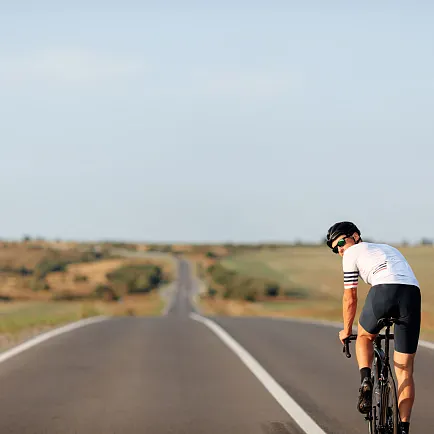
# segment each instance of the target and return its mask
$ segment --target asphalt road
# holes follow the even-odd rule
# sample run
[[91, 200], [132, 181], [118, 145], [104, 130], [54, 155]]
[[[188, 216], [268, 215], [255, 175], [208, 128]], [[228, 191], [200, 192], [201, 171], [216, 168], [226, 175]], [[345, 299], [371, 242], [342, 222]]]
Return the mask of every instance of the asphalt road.
[[[0, 433], [39, 434], [69, 433], [78, 434], [144, 433], [155, 434], [298, 434], [302, 432], [278, 403], [232, 351], [207, 327], [189, 317], [192, 308], [190, 300], [196, 288], [187, 263], [180, 261], [178, 290], [166, 316], [159, 318], [118, 318], [90, 325], [48, 340], [0, 364]], [[245, 318], [215, 318], [217, 322], [248, 351], [252, 354], [304, 410], [329, 434], [367, 433], [367, 427], [355, 408], [358, 385], [358, 373], [354, 358], [347, 360], [342, 353], [335, 328], [269, 319]], [[434, 423], [430, 412], [432, 408], [434, 351], [421, 348], [417, 360], [417, 399], [412, 425], [412, 434], [434, 433]]]

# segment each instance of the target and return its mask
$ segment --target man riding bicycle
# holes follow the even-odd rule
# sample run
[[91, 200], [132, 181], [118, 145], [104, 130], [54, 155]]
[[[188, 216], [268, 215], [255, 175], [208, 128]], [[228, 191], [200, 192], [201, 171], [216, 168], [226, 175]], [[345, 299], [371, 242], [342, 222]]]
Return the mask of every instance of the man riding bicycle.
[[345, 339], [352, 334], [352, 328], [357, 308], [357, 286], [359, 276], [371, 286], [359, 319], [356, 353], [361, 376], [361, 384], [357, 408], [363, 414], [369, 413], [372, 405], [372, 395], [371, 368], [373, 360], [373, 342], [380, 331], [377, 324], [379, 319], [387, 316], [400, 319], [395, 326], [395, 342], [394, 363], [398, 386], [398, 403], [401, 420], [402, 434], [408, 434], [411, 412], [414, 403], [415, 391], [413, 376], [414, 362], [419, 339], [421, 316], [421, 298], [419, 284], [410, 266], [402, 254], [391, 245], [363, 242], [360, 231], [353, 222], [338, 222], [329, 228], [327, 235], [327, 245], [343, 258], [344, 283], [343, 310], [344, 329], [338, 334], [343, 345]]

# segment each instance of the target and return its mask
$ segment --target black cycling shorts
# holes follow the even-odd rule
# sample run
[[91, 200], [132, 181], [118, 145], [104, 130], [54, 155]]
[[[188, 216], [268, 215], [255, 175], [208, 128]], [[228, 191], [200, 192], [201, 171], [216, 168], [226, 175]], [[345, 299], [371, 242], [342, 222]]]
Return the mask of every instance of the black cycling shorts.
[[395, 350], [402, 353], [411, 354], [415, 353], [417, 349], [419, 339], [421, 318], [421, 295], [419, 287], [411, 285], [399, 284], [381, 284], [371, 287], [366, 299], [359, 321], [360, 325], [368, 332], [375, 335], [381, 331], [377, 324], [378, 320], [385, 317], [399, 318], [399, 322], [395, 324], [394, 328], [395, 340]]

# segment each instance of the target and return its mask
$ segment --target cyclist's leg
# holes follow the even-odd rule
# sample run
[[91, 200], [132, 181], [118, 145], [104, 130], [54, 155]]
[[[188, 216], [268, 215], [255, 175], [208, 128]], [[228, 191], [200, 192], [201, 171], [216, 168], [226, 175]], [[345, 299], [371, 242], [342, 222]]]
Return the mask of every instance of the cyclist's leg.
[[359, 369], [366, 368], [371, 368], [373, 360], [373, 343], [379, 331], [378, 323], [378, 319], [382, 317], [384, 308], [381, 299], [379, 303], [378, 292], [381, 297], [381, 285], [372, 286], [366, 298], [359, 320], [358, 331], [358, 335], [356, 343], [356, 351]]
[[372, 334], [365, 330], [363, 326], [359, 322], [358, 329], [358, 334], [356, 342], [356, 352], [359, 369], [366, 368], [371, 368], [373, 360], [373, 343], [377, 334]]
[[406, 354], [395, 351], [394, 356], [394, 362], [397, 381], [398, 404], [401, 420], [406, 423], [410, 420], [411, 412], [414, 403], [415, 395], [415, 386], [413, 376], [415, 354]]
[[361, 385], [359, 389], [359, 395], [357, 405], [357, 410], [363, 414], [367, 414], [371, 411], [373, 386], [371, 379], [371, 368], [373, 360], [373, 342], [376, 335], [368, 332], [359, 324], [358, 329], [358, 335], [356, 343], [356, 349], [357, 359], [361, 375]]
[[414, 361], [417, 349], [420, 331], [421, 313], [421, 304], [420, 289], [414, 286], [403, 285], [400, 294], [400, 323], [395, 325], [395, 348], [394, 359], [395, 371], [398, 383], [398, 403], [401, 420], [405, 422], [409, 422], [415, 397], [415, 386], [413, 377]]
[[358, 331], [358, 335], [356, 343], [356, 351], [357, 359], [361, 375], [361, 385], [359, 391], [359, 396], [357, 406], [359, 412], [366, 414], [371, 411], [372, 403], [372, 397], [373, 385], [371, 379], [371, 368], [373, 360], [373, 342], [379, 331], [378, 328], [376, 315], [374, 315], [374, 302], [376, 298], [377, 287], [372, 287], [368, 294], [359, 320]]

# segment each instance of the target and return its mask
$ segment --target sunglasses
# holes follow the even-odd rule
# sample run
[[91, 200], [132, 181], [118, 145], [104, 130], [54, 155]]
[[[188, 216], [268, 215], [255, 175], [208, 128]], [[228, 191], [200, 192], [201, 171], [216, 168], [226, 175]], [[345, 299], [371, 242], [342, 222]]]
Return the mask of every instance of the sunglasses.
[[344, 237], [338, 241], [336, 245], [332, 250], [335, 254], [338, 254], [338, 247], [343, 247], [346, 243], [346, 239], [350, 237]]

